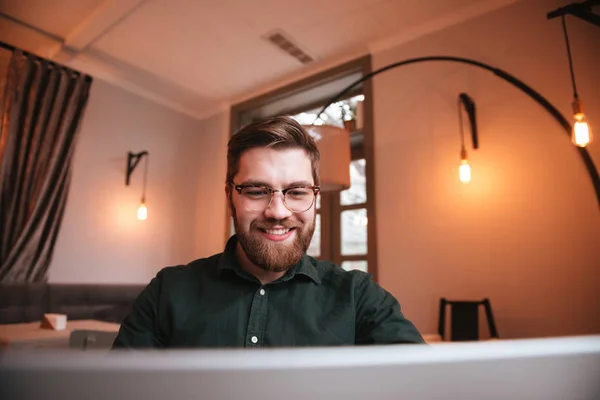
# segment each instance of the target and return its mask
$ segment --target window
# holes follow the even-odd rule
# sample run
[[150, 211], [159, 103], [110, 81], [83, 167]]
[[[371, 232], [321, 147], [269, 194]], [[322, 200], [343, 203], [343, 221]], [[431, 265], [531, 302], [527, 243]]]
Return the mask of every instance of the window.
[[[366, 162], [364, 156], [364, 135], [361, 129], [357, 129], [355, 124], [347, 124], [353, 130], [351, 134], [352, 160], [349, 166], [351, 188], [336, 194], [323, 193], [321, 197], [324, 201], [318, 205], [317, 226], [309, 249], [308, 254], [316, 258], [328, 259], [340, 265], [345, 269], [359, 269], [368, 272], [367, 191], [365, 170]], [[316, 123], [320, 124], [325, 123], [338, 126], [344, 126], [344, 120], [357, 120], [357, 110], [365, 99], [364, 94], [358, 94], [347, 99], [331, 104], [323, 113]], [[317, 115], [323, 107], [319, 107], [292, 116], [301, 124], [311, 124], [317, 119]], [[326, 227], [321, 223], [321, 219], [329, 221]]]

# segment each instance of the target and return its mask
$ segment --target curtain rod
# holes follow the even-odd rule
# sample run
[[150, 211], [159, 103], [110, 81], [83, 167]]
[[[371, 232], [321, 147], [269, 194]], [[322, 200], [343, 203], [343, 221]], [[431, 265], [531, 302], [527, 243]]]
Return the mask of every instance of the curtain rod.
[[19, 51], [26, 55], [31, 56], [44, 61], [54, 66], [54, 67], [70, 71], [74, 74], [78, 76], [84, 76], [85, 80], [91, 83], [94, 79], [90, 75], [82, 73], [72, 68], [66, 66], [47, 59], [9, 44], [2, 41], [0, 41], [0, 47], [5, 49], [11, 52]]

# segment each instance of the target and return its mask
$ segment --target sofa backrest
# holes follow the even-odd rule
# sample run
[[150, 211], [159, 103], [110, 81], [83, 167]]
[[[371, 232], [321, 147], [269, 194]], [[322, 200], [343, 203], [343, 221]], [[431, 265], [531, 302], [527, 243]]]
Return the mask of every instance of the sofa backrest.
[[121, 323], [129, 312], [134, 301], [143, 289], [144, 285], [108, 284], [49, 284], [48, 297], [48, 312], [66, 314], [69, 320], [92, 319], [110, 322]]
[[146, 285], [136, 284], [70, 284], [36, 283], [34, 284], [0, 284], [0, 324], [32, 322], [41, 320], [44, 313], [58, 313], [67, 315], [68, 320], [92, 319], [110, 322], [121, 323], [129, 312], [132, 304]]
[[44, 283], [37, 283], [33, 284], [0, 284], [0, 323], [3, 324], [39, 321], [46, 311], [47, 297], [47, 285]]

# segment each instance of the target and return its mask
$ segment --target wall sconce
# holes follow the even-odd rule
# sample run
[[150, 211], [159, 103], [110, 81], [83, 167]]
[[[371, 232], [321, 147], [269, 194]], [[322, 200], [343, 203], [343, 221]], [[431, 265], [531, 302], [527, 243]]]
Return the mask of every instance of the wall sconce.
[[128, 157], [126, 171], [126, 186], [129, 186], [130, 180], [131, 175], [138, 164], [143, 157], [147, 155], [144, 168], [143, 186], [141, 201], [137, 211], [137, 216], [139, 220], [147, 220], [147, 208], [145, 202], [146, 187], [149, 155], [148, 151], [141, 151], [143, 152], [136, 153], [128, 152]]
[[460, 154], [461, 160], [459, 168], [459, 178], [461, 182], [466, 183], [470, 182], [471, 178], [471, 168], [468, 161], [467, 153], [464, 142], [464, 126], [462, 118], [463, 110], [467, 113], [470, 125], [473, 149], [478, 149], [478, 138], [476, 121], [475, 104], [471, 97], [470, 97], [465, 93], [460, 93], [458, 100], [459, 128], [461, 140], [461, 149]]

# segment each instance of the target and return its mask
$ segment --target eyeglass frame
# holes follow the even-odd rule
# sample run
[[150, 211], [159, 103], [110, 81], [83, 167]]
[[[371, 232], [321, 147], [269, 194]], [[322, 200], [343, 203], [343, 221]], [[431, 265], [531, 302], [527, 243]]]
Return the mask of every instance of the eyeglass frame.
[[[287, 210], [293, 213], [302, 213], [307, 211], [315, 205], [317, 196], [320, 192], [320, 186], [312, 185], [314, 186], [294, 186], [283, 189], [274, 189], [268, 186], [263, 185], [247, 184], [235, 185], [232, 181], [227, 184], [235, 189], [238, 194], [242, 197], [244, 197], [240, 192], [245, 188], [251, 187], [254, 188], [261, 188], [266, 190], [269, 192], [270, 196], [268, 205], [262, 210], [250, 210], [244, 204], [244, 208], [248, 211], [253, 212], [263, 212], [268, 209], [271, 205], [273, 200], [273, 195], [277, 192], [281, 192], [282, 194], [283, 203]], [[285, 200], [287, 192], [294, 189], [312, 189], [314, 194], [311, 204], [305, 210], [301, 211], [295, 211], [290, 209], [287, 205]]]

